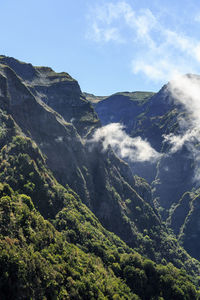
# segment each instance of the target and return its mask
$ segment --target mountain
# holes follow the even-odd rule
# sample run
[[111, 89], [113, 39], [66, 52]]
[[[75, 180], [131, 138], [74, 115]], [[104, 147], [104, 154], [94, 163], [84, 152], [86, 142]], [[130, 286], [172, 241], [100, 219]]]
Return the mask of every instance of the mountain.
[[100, 101], [106, 98], [106, 96], [95, 96], [94, 94], [83, 92], [83, 94], [87, 100], [93, 104], [94, 105]]
[[[151, 98], [154, 93], [150, 92], [123, 92], [121, 93], [117, 93], [110, 96], [101, 98], [102, 97], [94, 96], [92, 97], [85, 93], [87, 99], [93, 104], [95, 103], [95, 109], [103, 125], [109, 124], [111, 122], [126, 122], [127, 129], [134, 127], [134, 119], [136, 115], [142, 114], [145, 110], [145, 105], [150, 97]], [[99, 99], [96, 101], [92, 100], [94, 99]]]
[[[125, 125], [125, 130], [131, 137], [135, 137], [139, 136], [148, 141], [152, 147], [162, 154], [160, 158], [157, 162], [129, 162], [133, 173], [143, 177], [150, 183], [153, 194], [153, 206], [162, 216], [163, 221], [167, 219], [167, 223], [173, 230], [180, 242], [189, 253], [195, 258], [200, 259], [198, 250], [200, 230], [198, 220], [200, 216], [199, 213], [199, 182], [194, 180], [194, 176], [197, 164], [196, 159], [191, 153], [191, 149], [184, 145], [177, 151], [169, 155], [170, 147], [166, 142], [164, 136], [177, 135], [183, 136], [183, 130], [180, 123], [184, 123], [186, 132], [193, 117], [182, 103], [176, 99], [170, 90], [170, 82], [157, 93], [148, 97], [143, 101], [140, 96], [132, 105], [131, 98], [133, 94], [137, 96], [138, 93], [126, 93], [126, 98], [124, 98], [124, 93], [117, 93], [106, 98], [96, 104], [95, 109], [103, 125], [109, 124], [113, 122], [119, 122]], [[186, 80], [197, 80], [199, 76], [193, 75], [185, 75]], [[198, 141], [195, 146], [196, 151], [198, 148]], [[188, 97], [188, 103], [190, 98]]]
[[[141, 123], [145, 117], [146, 113], [148, 110], [149, 99], [155, 94], [151, 92], [123, 92], [121, 93], [117, 93], [103, 99], [94, 104], [90, 97], [86, 98], [92, 103], [101, 121], [102, 125], [106, 125], [112, 123], [121, 123], [126, 126], [126, 131], [129, 135], [134, 136], [138, 135], [143, 137], [143, 130], [145, 130], [145, 125], [143, 129], [139, 127], [139, 123]], [[147, 163], [145, 168], [141, 168], [141, 165], [134, 164], [134, 173], [138, 174], [139, 176], [143, 177], [150, 182], [155, 176], [155, 170], [152, 175], [152, 169]], [[152, 134], [156, 130], [153, 127]], [[129, 166], [131, 163], [129, 160]]]
[[0, 56], [0, 146], [0, 180], [1, 184], [0, 219], [0, 264], [2, 268], [0, 291], [2, 299], [39, 299], [43, 298], [52, 299], [150, 299], [161, 297], [169, 299], [196, 299], [198, 293], [193, 283], [197, 283], [200, 266], [199, 262], [189, 256], [163, 223], [157, 211], [152, 205], [151, 188], [145, 180], [133, 176], [128, 164], [118, 158], [111, 148], [103, 151], [102, 142], [94, 143], [91, 138], [96, 129], [102, 125], [90, 103], [82, 93], [76, 80], [66, 73], [57, 73], [47, 67], [36, 67], [5, 56]]

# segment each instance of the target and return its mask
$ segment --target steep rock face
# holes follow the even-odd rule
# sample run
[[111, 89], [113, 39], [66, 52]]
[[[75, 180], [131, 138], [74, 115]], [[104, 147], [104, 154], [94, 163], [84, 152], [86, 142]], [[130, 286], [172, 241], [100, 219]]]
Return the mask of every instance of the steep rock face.
[[33, 94], [38, 100], [41, 100], [60, 114], [64, 117], [65, 121], [74, 123], [75, 126], [79, 134], [83, 136], [87, 135], [89, 130], [91, 130], [99, 126], [99, 121], [92, 107], [81, 92], [78, 82], [71, 77], [68, 73], [63, 72], [59, 73], [55, 73], [51, 68], [47, 67], [34, 67], [30, 64], [23, 63], [13, 58], [2, 56], [0, 56], [0, 63], [8, 66], [20, 77], [24, 84]]
[[189, 214], [191, 207], [191, 205], [190, 205], [193, 200], [192, 194], [188, 192], [184, 193], [180, 200], [179, 200], [177, 205], [172, 208], [170, 212], [170, 215], [167, 221], [170, 227], [172, 227], [176, 235], [179, 235], [182, 227], [188, 214]]
[[[87, 189], [85, 180], [82, 178], [81, 173], [82, 165], [86, 159], [84, 149], [83, 149], [81, 140], [73, 126], [65, 121], [61, 116], [57, 114], [42, 102], [38, 102], [29, 89], [20, 79], [12, 69], [6, 65], [1, 70], [1, 72], [6, 79], [7, 93], [7, 97], [2, 103], [9, 103], [8, 110], [25, 135], [33, 139], [47, 157], [48, 166], [55, 172], [57, 179], [63, 183], [69, 183], [73, 188], [79, 186], [79, 192], [87, 204], [89, 202], [89, 197], [86, 191]], [[72, 177], [76, 177], [77, 182], [75, 184]]]
[[[159, 150], [163, 155], [157, 164], [156, 169], [156, 175], [153, 183], [154, 195], [157, 199], [159, 204], [166, 210], [170, 209], [171, 205], [178, 202], [178, 201], [182, 195], [193, 187], [194, 162], [190, 152], [185, 146], [174, 153], [170, 153], [170, 146], [165, 142], [164, 135], [171, 135], [169, 134], [177, 135], [182, 133], [182, 129], [180, 127], [181, 122], [187, 119], [187, 113], [183, 106], [177, 101], [173, 97], [169, 89], [169, 85], [165, 85], [161, 90], [150, 99], [149, 108], [147, 115], [147, 119], [151, 122], [152, 126], [145, 126], [144, 133], [145, 137], [149, 140], [152, 146]], [[168, 214], [164, 214], [164, 216]]]
[[177, 204], [171, 209], [169, 217], [167, 221], [174, 231], [178, 237], [179, 241], [188, 252], [194, 257], [199, 260], [200, 259], [199, 248], [200, 244], [199, 240], [200, 232], [200, 202], [199, 189], [194, 192], [186, 192], [181, 198]]
[[[39, 147], [41, 151], [47, 158], [46, 162], [58, 181], [63, 185], [67, 184], [75, 190], [84, 202], [92, 209], [102, 222], [108, 229], [116, 232], [134, 247], [138, 242], [132, 237], [136, 235], [136, 227], [140, 231], [157, 226], [161, 226], [159, 219], [149, 206], [134, 190], [134, 180], [128, 165], [115, 156], [111, 149], [107, 153], [103, 153], [101, 143], [91, 147], [90, 143], [85, 143], [78, 134], [75, 127], [44, 103], [44, 90], [42, 97], [39, 99], [38, 84], [35, 89], [35, 73], [41, 82], [38, 73], [38, 69], [8, 58], [2, 58], [1, 69], [1, 76], [4, 83], [1, 90], [4, 90], [4, 96], [1, 103], [3, 110], [6, 107], [16, 123], [20, 128], [23, 134], [32, 139]], [[84, 112], [84, 104], [82, 110], [82, 98], [77, 100], [77, 91], [71, 90], [72, 95], [72, 99], [64, 93], [62, 82], [69, 80], [62, 77], [66, 75], [62, 75], [54, 73], [52, 87], [49, 81], [49, 72], [53, 72], [47, 68], [43, 68], [43, 81], [48, 82], [47, 86], [47, 98], [50, 97], [52, 102], [56, 104], [58, 100], [58, 95], [65, 96], [65, 100], [70, 106], [75, 100], [77, 108], [82, 112], [83, 116], [89, 112]], [[139, 218], [135, 216], [135, 207], [140, 205], [140, 211], [136, 213], [142, 215], [145, 210], [147, 216], [151, 218], [152, 222], [140, 222]], [[62, 113], [66, 115], [67, 106], [65, 102], [59, 101], [63, 103]], [[125, 201], [130, 198], [132, 209], [128, 208]], [[23, 66], [25, 66], [25, 71], [23, 74]], [[82, 125], [82, 119], [78, 127]], [[50, 95], [48, 91], [53, 90]], [[15, 67], [15, 72], [11, 67]], [[47, 70], [46, 78], [44, 75]], [[124, 222], [124, 226], [120, 225]], [[19, 76], [15, 73], [18, 72]]]
[[[131, 107], [131, 100], [123, 102], [120, 93], [107, 98], [97, 103], [95, 107], [99, 116], [104, 124], [108, 124], [114, 122], [121, 122], [126, 125], [126, 130], [132, 137], [139, 136], [148, 140], [153, 147], [163, 155], [159, 160], [157, 164], [145, 163], [134, 163], [130, 165], [134, 173], [142, 176], [150, 182], [152, 181], [151, 186], [153, 190], [153, 201], [150, 201], [151, 205], [157, 208], [162, 215], [163, 219], [167, 219], [167, 224], [172, 228], [184, 247], [190, 254], [196, 258], [200, 258], [198, 250], [200, 232], [199, 227], [200, 210], [199, 209], [199, 191], [194, 192], [199, 185], [199, 182], [194, 182], [194, 171], [196, 167], [196, 163], [188, 148], [184, 146], [178, 151], [174, 153], [170, 153], [170, 147], [164, 140], [163, 135], [174, 134], [182, 134], [181, 121], [186, 125], [190, 122], [190, 116], [184, 107], [177, 101], [173, 97], [169, 89], [169, 85], [165, 85], [161, 90], [139, 106], [135, 104]], [[114, 107], [118, 107], [117, 113], [115, 113]], [[195, 150], [200, 149], [197, 143]], [[190, 78], [190, 74], [185, 76]], [[192, 78], [196, 78], [193, 74]]]
[[[170, 147], [164, 141], [163, 135], [174, 134], [180, 132], [180, 128], [179, 124], [184, 117], [186, 113], [183, 107], [178, 103], [174, 99], [169, 91], [168, 85], [165, 85], [157, 94], [137, 92], [133, 93], [117, 93], [97, 103], [95, 107], [102, 124], [107, 124], [115, 122], [119, 122], [125, 125], [125, 129], [128, 134], [133, 137], [139, 136], [149, 142], [154, 149], [163, 154], [168, 153]], [[172, 204], [177, 202], [183, 193], [191, 189], [193, 185], [192, 174], [194, 170], [193, 165], [193, 160], [187, 148], [184, 148], [178, 152], [170, 155], [163, 155], [158, 163], [146, 162], [141, 163], [135, 162], [128, 162], [132, 169], [133, 173], [145, 178], [149, 183], [153, 182], [154, 196], [160, 205], [166, 209], [170, 208]]]
[[[102, 125], [106, 125], [112, 123], [120, 123], [124, 125], [127, 133], [133, 137], [137, 136], [141, 136], [143, 138], [147, 138], [143, 132], [148, 126], [151, 127], [151, 123], [147, 120], [146, 115], [149, 109], [149, 99], [155, 94], [151, 92], [123, 92], [121, 93], [117, 93], [105, 98], [100, 100], [96, 104], [91, 97], [86, 97], [93, 105], [101, 121]], [[134, 173], [140, 176], [145, 178], [149, 183], [155, 178], [156, 174], [156, 168], [153, 169], [151, 163], [146, 162], [142, 164], [137, 162], [133, 163], [127, 159], [127, 161], [131, 167]], [[158, 144], [156, 133], [157, 129], [155, 126], [149, 131], [156, 139], [153, 144]]]
[[[134, 92], [132, 93], [126, 92], [122, 93], [117, 93], [108, 97], [107, 97], [100, 101], [95, 105], [95, 109], [102, 123], [102, 125], [106, 125], [110, 123], [118, 122], [123, 123], [127, 128], [128, 133], [135, 128], [136, 122], [135, 118], [139, 115], [145, 112], [146, 108], [146, 104], [148, 100], [153, 94], [148, 92]], [[93, 103], [95, 102], [90, 100]], [[90, 97], [86, 98], [90, 99]]]
[[180, 231], [180, 235], [179, 238], [182, 243], [184, 247], [190, 254], [191, 255], [199, 260], [200, 258], [199, 250], [200, 244], [199, 235], [200, 237], [200, 196], [198, 195], [197, 195], [190, 204], [190, 210]]
[[[57, 95], [64, 95], [62, 81], [68, 81], [68, 75], [53, 73], [53, 90], [52, 94], [39, 93], [34, 80], [39, 68], [16, 61], [12, 59], [3, 57], [0, 66], [0, 76], [2, 84], [1, 91], [1, 101], [0, 106], [14, 122], [20, 136], [29, 137], [39, 148], [43, 157], [46, 157], [46, 164], [56, 178], [58, 182], [65, 186], [66, 184], [73, 188], [106, 228], [116, 233], [131, 246], [136, 248], [142, 253], [160, 263], [163, 258], [173, 262], [180, 267], [184, 264], [189, 265], [191, 261], [187, 253], [180, 248], [176, 240], [171, 241], [166, 228], [162, 223], [157, 213], [150, 205], [151, 199], [148, 188], [138, 179], [136, 184], [128, 165], [117, 157], [110, 148], [107, 152], [102, 152], [102, 144], [98, 143], [91, 146], [91, 143], [81, 138], [77, 131], [84, 123], [82, 119], [75, 128], [75, 123], [69, 123], [59, 114], [44, 102], [49, 97], [53, 103], [58, 101]], [[9, 160], [9, 173], [18, 168], [21, 158], [17, 157], [17, 165], [13, 165], [12, 150], [12, 145], [2, 153], [2, 167], [4, 171], [4, 156]], [[48, 210], [51, 205], [51, 214], [45, 211], [45, 216], [51, 216], [61, 208], [62, 202], [57, 205], [55, 196], [53, 203], [49, 203]], [[43, 68], [43, 85], [47, 78], [48, 91], [51, 87], [51, 83], [48, 78], [51, 71], [47, 68]], [[98, 120], [88, 128], [83, 126], [85, 133], [79, 131], [84, 137], [92, 132], [99, 122]], [[88, 113], [82, 105], [82, 99], [77, 99], [77, 110], [83, 111], [83, 115]], [[63, 101], [62, 115], [67, 114], [67, 106]], [[29, 164], [29, 160], [24, 152], [25, 166]], [[28, 181], [24, 183], [26, 189], [32, 189]], [[44, 215], [45, 208], [40, 201], [41, 211]], [[77, 95], [75, 91], [72, 102], [76, 101]], [[41, 176], [45, 178], [45, 172], [42, 167]], [[10, 180], [11, 187], [17, 183]], [[5, 172], [5, 178], [11, 174]], [[10, 60], [15, 66], [13, 70]], [[66, 97], [64, 101], [72, 101]], [[62, 188], [57, 192], [62, 194]], [[72, 110], [70, 110], [71, 117], [73, 118]], [[23, 74], [23, 65], [26, 70]], [[47, 69], [47, 76], [44, 75]], [[31, 171], [28, 177], [32, 176]], [[140, 191], [143, 197], [139, 196]]]

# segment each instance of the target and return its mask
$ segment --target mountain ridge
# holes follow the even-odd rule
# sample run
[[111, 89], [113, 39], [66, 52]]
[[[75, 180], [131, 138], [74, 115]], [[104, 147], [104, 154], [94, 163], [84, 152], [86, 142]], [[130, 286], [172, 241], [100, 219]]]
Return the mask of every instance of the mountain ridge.
[[[96, 104], [95, 108], [100, 118], [103, 125], [111, 124], [113, 122], [121, 122], [124, 126], [125, 131], [132, 137], [142, 136], [142, 138], [147, 140], [157, 151], [163, 154], [157, 163], [153, 164], [152, 162], [142, 163], [129, 163], [132, 169], [133, 173], [146, 178], [151, 185], [153, 191], [154, 207], [159, 210], [164, 220], [168, 218], [169, 224], [177, 235], [181, 243], [187, 247], [187, 251], [199, 259], [199, 255], [197, 249], [199, 232], [198, 219], [199, 201], [195, 201], [196, 205], [193, 207], [193, 197], [191, 196], [190, 204], [193, 208], [188, 208], [183, 204], [182, 197], [187, 193], [191, 194], [196, 193], [197, 198], [199, 185], [198, 181], [194, 182], [194, 175], [196, 163], [190, 152], [190, 149], [183, 145], [182, 149], [170, 154], [170, 146], [165, 141], [164, 136], [170, 136], [171, 133], [174, 136], [183, 134], [187, 123], [190, 126], [192, 116], [186, 109], [183, 104], [174, 97], [170, 90], [170, 86], [173, 81], [162, 87], [160, 91], [152, 96], [147, 103], [145, 103], [140, 107], [133, 108], [127, 103], [123, 101], [123, 109], [115, 111], [116, 103], [121, 101], [121, 98], [113, 95]], [[199, 79], [199, 75], [187, 74], [180, 79], [195, 80], [195, 84]], [[181, 123], [185, 124], [185, 128], [181, 129]], [[114, 101], [112, 107], [112, 97], [116, 97]], [[190, 244], [189, 242], [191, 234], [193, 237]], [[195, 147], [198, 152], [198, 141]], [[178, 225], [181, 217], [182, 223]], [[177, 233], [177, 225], [180, 229]], [[116, 114], [115, 118], [112, 114]]]
[[[9, 58], [8, 61], [0, 56], [0, 83], [1, 95], [0, 99], [1, 115], [1, 129], [0, 142], [2, 147], [0, 158], [0, 180], [10, 185], [15, 193], [24, 194], [32, 198], [33, 204], [40, 214], [52, 221], [56, 228], [63, 232], [63, 238], [76, 245], [89, 254], [93, 253], [101, 258], [107, 269], [106, 261], [120, 264], [118, 260], [111, 257], [107, 259], [107, 252], [112, 245], [112, 238], [128, 252], [132, 250], [116, 237], [110, 236], [108, 242], [100, 244], [90, 236], [89, 231], [95, 232], [95, 226], [99, 227], [97, 236], [105, 235], [106, 229], [115, 232], [129, 245], [146, 257], [150, 258], [159, 264], [165, 259], [166, 263], [173, 262], [177, 267], [182, 268], [194, 276], [194, 282], [200, 269], [199, 263], [190, 257], [179, 245], [176, 239], [170, 235], [158, 212], [151, 205], [151, 192], [147, 183], [133, 176], [127, 163], [118, 158], [112, 150], [103, 151], [101, 142], [94, 144], [92, 148], [85, 142], [100, 125], [99, 119], [91, 106], [81, 93], [80, 87], [65, 73], [56, 73], [46, 67], [39, 76], [39, 81], [34, 82], [38, 68]], [[171, 268], [167, 266], [160, 270], [158, 266], [151, 263], [142, 270], [143, 264], [139, 263], [140, 272], [136, 270], [138, 262], [134, 263], [134, 268], [123, 270], [128, 266], [132, 266], [127, 256], [126, 263], [116, 266], [114, 273], [118, 275], [120, 287], [123, 277], [132, 292], [137, 291], [138, 297], [147, 299], [140, 285], [150, 285], [151, 295], [153, 295], [153, 281], [147, 284], [146, 277], [151, 278], [151, 271], [160, 274]], [[167, 299], [179, 294], [178, 289], [171, 289], [169, 295], [165, 294], [164, 284], [160, 278], [160, 286], [156, 288], [156, 295], [163, 295]], [[184, 277], [172, 266], [173, 272], [177, 274], [177, 283], [182, 288]], [[22, 228], [32, 238], [31, 242], [34, 247], [34, 240], [31, 233], [34, 228], [28, 225]], [[20, 215], [13, 218], [11, 213], [11, 225], [9, 235], [13, 238], [12, 228], [16, 218], [20, 219]], [[30, 199], [25, 198], [25, 212], [27, 204], [30, 210], [32, 206]], [[23, 211], [22, 224], [28, 224], [28, 219]], [[9, 199], [2, 198], [5, 208], [10, 205]], [[79, 282], [78, 277], [70, 271], [75, 282]], [[21, 236], [22, 241], [25, 237], [25, 250], [29, 242], [26, 237]], [[15, 197], [11, 191], [3, 196]], [[139, 286], [133, 284], [133, 278], [137, 278]], [[15, 70], [11, 68], [11, 61], [15, 63]], [[191, 295], [196, 295], [194, 290], [191, 286]], [[127, 295], [130, 289], [125, 288]], [[143, 275], [141, 280], [138, 272]], [[71, 120], [75, 115], [76, 121]], [[179, 275], [182, 281], [178, 281]], [[113, 298], [115, 292], [111, 292]]]

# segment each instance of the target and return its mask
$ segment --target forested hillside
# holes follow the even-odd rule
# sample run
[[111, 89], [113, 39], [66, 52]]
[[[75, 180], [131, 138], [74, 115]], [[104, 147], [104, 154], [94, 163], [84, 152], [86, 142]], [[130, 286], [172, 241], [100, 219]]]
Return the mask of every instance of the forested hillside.
[[[0, 197], [0, 263], [1, 269], [0, 298], [5, 299], [175, 299], [198, 299], [198, 286], [200, 263], [189, 255], [179, 242], [177, 238], [182, 242], [183, 234], [176, 237], [168, 227], [173, 223], [173, 216], [178, 212], [184, 198], [171, 210], [166, 223], [154, 203], [154, 195], [149, 184], [130, 169], [129, 165], [116, 155], [110, 146], [105, 152], [102, 141], [95, 142], [93, 137], [97, 129], [101, 128], [101, 123], [90, 102], [86, 99], [77, 82], [68, 73], [56, 73], [49, 67], [36, 67], [5, 56], [0, 56]], [[148, 102], [150, 95], [146, 92], [139, 100], [141, 106]], [[192, 200], [199, 199], [193, 194], [189, 194]], [[190, 208], [187, 213], [192, 215]]]

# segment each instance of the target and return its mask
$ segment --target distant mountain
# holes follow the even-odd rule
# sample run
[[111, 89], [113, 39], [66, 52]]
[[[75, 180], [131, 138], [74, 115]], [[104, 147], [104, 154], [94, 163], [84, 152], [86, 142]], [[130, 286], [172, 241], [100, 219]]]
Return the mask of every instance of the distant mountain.
[[[152, 195], [150, 186], [143, 178], [133, 176], [128, 164], [116, 156], [110, 147], [104, 152], [101, 140], [97, 143], [92, 142], [92, 136], [101, 123], [89, 101], [84, 96], [76, 80], [66, 73], [57, 73], [47, 67], [35, 67], [10, 57], [0, 56], [0, 216], [0, 261], [1, 271], [0, 298], [6, 299], [157, 299], [161, 296], [165, 299], [180, 299], [184, 295], [185, 299], [197, 299], [198, 293], [195, 287], [200, 269], [200, 263], [189, 256], [163, 222], [157, 210], [152, 205]], [[133, 96], [131, 101], [140, 103], [141, 106], [148, 102], [151, 95], [147, 93], [140, 94], [140, 101], [136, 101]]]
[[96, 96], [92, 94], [88, 93], [86, 93], [84, 92], [83, 94], [89, 102], [90, 102], [94, 105], [100, 101], [106, 98], [106, 96]]
[[[179, 151], [161, 157], [157, 163], [147, 162], [142, 163], [134, 162], [136, 163], [129, 162], [133, 172], [145, 178], [151, 185], [153, 192], [153, 198], [154, 206], [162, 215], [164, 219], [169, 218], [169, 223], [181, 242], [190, 254], [199, 259], [200, 257], [198, 252], [199, 238], [200, 234], [198, 220], [200, 216], [199, 209], [199, 182], [194, 181], [194, 174], [196, 166], [195, 161], [187, 147], [183, 146]], [[95, 109], [103, 125], [109, 124], [113, 122], [119, 122], [125, 125], [125, 129], [128, 134], [133, 137], [140, 136], [145, 139], [159, 152], [163, 154], [167, 154], [170, 148], [165, 141], [163, 135], [177, 134], [181, 133], [180, 121], [185, 119], [187, 125], [188, 113], [182, 104], [174, 99], [169, 89], [169, 84], [162, 88], [159, 92], [153, 95], [147, 93], [147, 98], [142, 100], [138, 93], [126, 93], [126, 97], [121, 93], [114, 94], [97, 103]], [[186, 206], [185, 201], [185, 193], [192, 195]], [[139, 98], [132, 103], [131, 101], [132, 94]], [[186, 77], [191, 78], [191, 74]], [[142, 92], [141, 95], [146, 95]], [[198, 144], [195, 148], [198, 149]], [[194, 203], [193, 199], [196, 199]]]
[[[121, 93], [117, 93], [112, 95], [108, 97], [102, 97], [104, 98], [94, 96], [92, 97], [85, 93], [86, 97], [95, 107], [95, 109], [103, 125], [108, 124], [112, 122], [121, 122], [126, 125], [128, 130], [134, 126], [133, 121], [135, 116], [140, 114], [140, 113], [144, 112], [144, 105], [153, 94], [154, 93], [148, 92], [125, 92]], [[98, 101], [94, 101], [93, 99], [98, 99]]]

